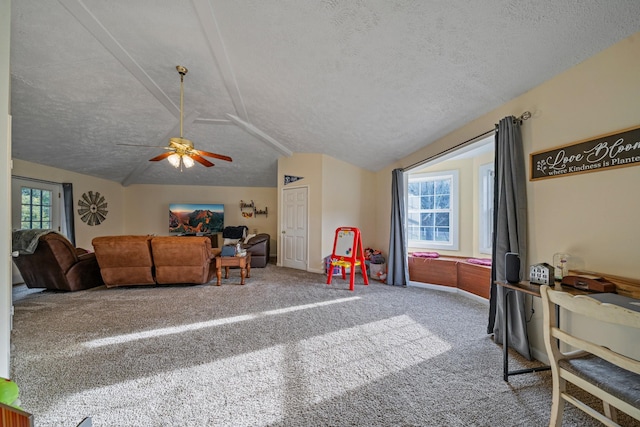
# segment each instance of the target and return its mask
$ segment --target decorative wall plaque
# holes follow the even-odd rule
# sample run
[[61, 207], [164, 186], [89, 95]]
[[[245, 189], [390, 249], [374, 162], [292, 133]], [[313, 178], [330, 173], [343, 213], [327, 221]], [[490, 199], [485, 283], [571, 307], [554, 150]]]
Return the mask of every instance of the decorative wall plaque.
[[640, 126], [600, 136], [593, 139], [581, 141], [553, 149], [532, 153], [530, 159], [531, 180], [556, 177], [620, 167], [632, 166], [640, 164]]
[[78, 213], [81, 217], [81, 220], [91, 226], [98, 225], [105, 220], [108, 212], [106, 209], [107, 205], [104, 196], [101, 196], [99, 192], [95, 192], [89, 191], [88, 193], [84, 193], [78, 201], [78, 207], [79, 205]]

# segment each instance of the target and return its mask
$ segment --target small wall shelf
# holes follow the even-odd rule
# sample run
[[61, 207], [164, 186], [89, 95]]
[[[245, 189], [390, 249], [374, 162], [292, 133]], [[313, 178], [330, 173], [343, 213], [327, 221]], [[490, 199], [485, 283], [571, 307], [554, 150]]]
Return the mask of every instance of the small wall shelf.
[[255, 216], [260, 215], [266, 215], [264, 216], [268, 217], [268, 208], [266, 207], [265, 206], [264, 210], [254, 209], [254, 214]]

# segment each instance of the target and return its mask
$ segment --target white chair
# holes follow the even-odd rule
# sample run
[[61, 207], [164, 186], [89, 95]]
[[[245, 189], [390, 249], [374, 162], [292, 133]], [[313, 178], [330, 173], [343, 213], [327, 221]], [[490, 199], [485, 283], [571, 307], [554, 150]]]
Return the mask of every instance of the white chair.
[[91, 427], [93, 426], [91, 417], [87, 417], [83, 419], [76, 427]]
[[[555, 305], [566, 311], [563, 315], [563, 320], [569, 311], [610, 325], [622, 325], [640, 329], [640, 313], [617, 305], [603, 303], [586, 295], [575, 296], [565, 292], [553, 290], [550, 286], [541, 286], [540, 290], [543, 303], [544, 340], [552, 371], [553, 393], [550, 426], [561, 426], [565, 401], [569, 402], [607, 426], [618, 426], [616, 409], [621, 411], [640, 421], [640, 361], [624, 356], [606, 347], [590, 341], [584, 337], [577, 337], [557, 324]], [[567, 381], [575, 385], [603, 401], [604, 415], [569, 393], [567, 389]], [[560, 343], [565, 343], [575, 350], [562, 353]]]

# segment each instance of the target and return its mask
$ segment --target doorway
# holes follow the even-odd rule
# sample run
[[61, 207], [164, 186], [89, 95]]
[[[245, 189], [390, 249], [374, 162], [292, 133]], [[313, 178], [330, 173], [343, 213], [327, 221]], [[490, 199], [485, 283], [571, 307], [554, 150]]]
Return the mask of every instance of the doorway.
[[[27, 229], [51, 229], [62, 233], [61, 224], [62, 220], [61, 201], [62, 186], [59, 184], [13, 177], [12, 182], [11, 213], [12, 211], [12, 230]], [[23, 279], [14, 263], [12, 263], [12, 284], [22, 283]]]
[[282, 262], [282, 266], [297, 269], [306, 270], [308, 265], [308, 187], [297, 187], [283, 190], [282, 205], [282, 228], [281, 232], [282, 242], [281, 256]]

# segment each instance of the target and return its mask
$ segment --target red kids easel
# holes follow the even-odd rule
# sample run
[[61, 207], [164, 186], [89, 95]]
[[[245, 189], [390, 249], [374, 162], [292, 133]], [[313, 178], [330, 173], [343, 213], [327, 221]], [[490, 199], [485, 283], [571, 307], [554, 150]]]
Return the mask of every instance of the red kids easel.
[[330, 285], [332, 280], [334, 266], [340, 266], [343, 279], [346, 279], [346, 267], [350, 267], [350, 291], [354, 290], [355, 267], [360, 265], [365, 285], [369, 284], [366, 270], [364, 254], [361, 238], [360, 229], [353, 227], [340, 227], [336, 229], [333, 250], [328, 268], [327, 284]]

